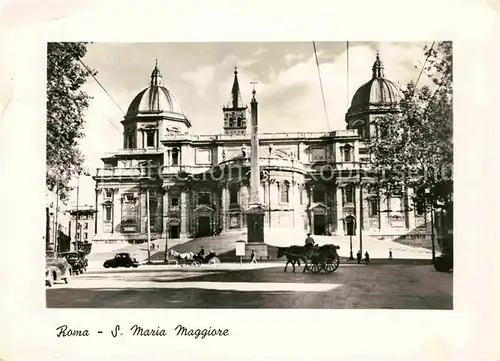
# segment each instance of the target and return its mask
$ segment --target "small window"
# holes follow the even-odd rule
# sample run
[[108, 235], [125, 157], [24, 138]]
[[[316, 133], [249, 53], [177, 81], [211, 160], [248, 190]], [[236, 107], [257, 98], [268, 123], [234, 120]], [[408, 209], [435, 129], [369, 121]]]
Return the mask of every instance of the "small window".
[[378, 208], [379, 210], [378, 203], [378, 199], [371, 199], [369, 202], [369, 213], [371, 217], [377, 216], [378, 214]]
[[287, 183], [284, 183], [280, 184], [280, 197], [281, 203], [288, 203], [289, 201], [289, 187]]
[[85, 222], [84, 225], [84, 229], [88, 229], [88, 222]]
[[174, 207], [178, 207], [179, 205], [179, 198], [177, 197], [172, 197], [170, 200], [171, 206]]
[[210, 205], [210, 193], [204, 192], [200, 192], [198, 196], [198, 204], [203, 205]]
[[85, 232], [83, 234], [83, 239], [86, 240], [88, 239], [88, 234], [89, 233]]
[[147, 132], [146, 140], [147, 144], [147, 147], [154, 147], [155, 145], [155, 132]]
[[111, 205], [106, 205], [105, 208], [105, 221], [110, 222], [112, 217], [112, 212]]
[[110, 190], [106, 190], [105, 194], [106, 198], [111, 198], [112, 196], [112, 191]]
[[425, 202], [421, 200], [416, 200], [414, 204], [416, 215], [420, 216], [424, 214], [425, 212]]
[[238, 204], [238, 190], [237, 186], [232, 186], [230, 190], [230, 204]]
[[316, 203], [320, 202], [324, 203], [325, 199], [325, 193], [323, 189], [315, 188], [313, 190], [313, 202]]
[[344, 157], [344, 161], [347, 162], [351, 162], [352, 160], [352, 147], [348, 144], [346, 144], [343, 149]]
[[353, 203], [353, 190], [352, 186], [346, 186], [344, 191], [345, 193], [345, 202], [348, 203]]
[[175, 166], [179, 165], [179, 153], [177, 149], [173, 149], [171, 153], [172, 161], [172, 165]]

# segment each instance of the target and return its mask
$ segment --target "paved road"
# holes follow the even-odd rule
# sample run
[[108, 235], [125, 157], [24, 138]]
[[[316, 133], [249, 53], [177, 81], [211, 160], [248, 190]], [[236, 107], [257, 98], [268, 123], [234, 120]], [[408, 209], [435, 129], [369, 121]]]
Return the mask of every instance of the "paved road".
[[252, 265], [224, 264], [219, 266], [189, 267], [168, 266], [164, 265], [142, 266], [137, 269], [91, 269], [85, 274], [73, 277], [69, 285], [57, 284], [46, 292], [47, 307], [52, 308], [262, 308], [365, 309], [369, 308], [398, 309], [453, 309], [453, 273], [438, 273], [429, 265], [342, 265], [333, 274], [321, 273], [317, 274], [303, 273], [301, 266], [296, 273], [283, 273], [283, 264], [264, 264]]

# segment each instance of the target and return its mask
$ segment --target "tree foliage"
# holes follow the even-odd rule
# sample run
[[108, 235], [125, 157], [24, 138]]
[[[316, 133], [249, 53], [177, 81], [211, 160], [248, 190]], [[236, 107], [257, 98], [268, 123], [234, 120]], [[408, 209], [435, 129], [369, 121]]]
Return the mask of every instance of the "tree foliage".
[[70, 183], [72, 176], [81, 171], [84, 157], [79, 148], [79, 139], [84, 138], [84, 113], [88, 107], [91, 97], [82, 90], [82, 86], [86, 83], [89, 72], [79, 60], [83, 58], [87, 51], [85, 43], [48, 43], [47, 48], [47, 130], [46, 161], [47, 165], [46, 176], [46, 186], [49, 191], [55, 191], [58, 183], [60, 199], [64, 201], [68, 199], [71, 190]]
[[[451, 204], [453, 197], [453, 183], [452, 176], [453, 154], [452, 65], [452, 42], [439, 42], [429, 49], [425, 49], [425, 55], [427, 59], [426, 74], [432, 79], [434, 86], [425, 86], [417, 87], [414, 83], [410, 83], [402, 91], [402, 98], [400, 104], [400, 113], [381, 116], [376, 121], [379, 136], [371, 140], [369, 147], [372, 157], [373, 167], [378, 170], [379, 180], [377, 185], [382, 193], [391, 194], [402, 185], [412, 187], [415, 191], [415, 201], [438, 204], [442, 203]], [[426, 195], [427, 188], [430, 192]]]

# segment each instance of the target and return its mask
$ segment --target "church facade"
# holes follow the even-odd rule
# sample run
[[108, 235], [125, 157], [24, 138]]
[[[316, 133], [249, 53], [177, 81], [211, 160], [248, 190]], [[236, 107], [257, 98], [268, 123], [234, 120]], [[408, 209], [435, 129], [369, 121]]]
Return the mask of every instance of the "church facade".
[[[226, 232], [246, 230], [246, 213], [249, 207], [250, 190], [250, 109], [242, 100], [236, 68], [229, 102], [222, 110], [223, 125], [220, 134], [208, 135], [190, 134], [191, 123], [173, 93], [163, 86], [160, 70], [156, 65], [151, 75], [150, 86], [143, 90], [133, 99], [123, 120], [123, 148], [102, 159], [105, 166], [96, 171], [96, 210], [94, 242], [145, 241], [150, 226], [151, 239], [204, 237]], [[404, 233], [414, 228], [422, 216], [418, 214], [411, 203], [411, 189], [402, 189], [399, 194], [386, 199], [368, 190], [364, 183], [372, 181], [364, 141], [376, 135], [377, 130], [374, 121], [379, 115], [398, 111], [399, 94], [396, 86], [384, 77], [383, 65], [378, 55], [372, 69], [372, 78], [358, 89], [346, 114], [346, 129], [319, 133], [259, 133], [260, 201], [265, 210], [264, 226], [290, 228], [299, 232], [323, 235], [344, 235], [347, 231], [346, 216], [355, 216], [355, 230], [373, 234], [387, 235]]]

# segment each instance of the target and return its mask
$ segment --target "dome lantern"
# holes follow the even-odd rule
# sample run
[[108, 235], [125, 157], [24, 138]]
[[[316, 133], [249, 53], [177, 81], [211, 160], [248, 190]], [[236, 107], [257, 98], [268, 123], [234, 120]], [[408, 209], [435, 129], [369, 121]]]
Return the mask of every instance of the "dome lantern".
[[151, 86], [163, 86], [163, 78], [161, 73], [159, 69], [158, 68], [158, 61], [156, 58], [156, 62], [154, 70], [152, 71], [151, 78]]
[[372, 77], [373, 79], [378, 78], [384, 78], [384, 66], [379, 56], [379, 52], [377, 50], [376, 60], [373, 65], [372, 68]]

